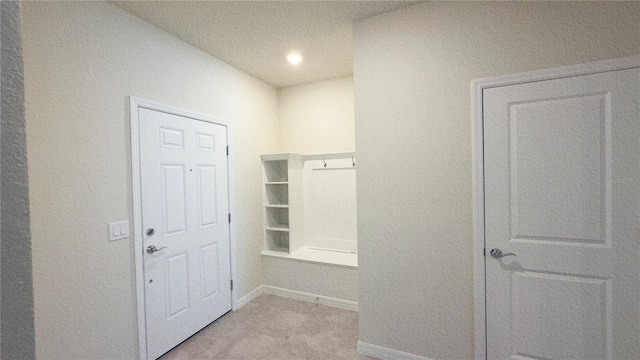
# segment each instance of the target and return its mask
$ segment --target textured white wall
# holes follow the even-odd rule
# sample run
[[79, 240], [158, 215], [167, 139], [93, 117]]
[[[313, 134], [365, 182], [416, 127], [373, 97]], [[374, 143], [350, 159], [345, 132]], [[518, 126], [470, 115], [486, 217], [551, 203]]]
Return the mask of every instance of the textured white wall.
[[26, 108], [33, 246], [37, 356], [42, 359], [97, 358], [129, 359], [137, 357], [137, 345], [133, 256], [131, 240], [111, 242], [107, 238], [107, 222], [131, 218], [130, 132], [126, 97], [132, 95], [229, 120], [233, 127], [232, 161], [234, 162], [238, 268], [242, 269], [236, 288], [241, 297], [262, 284], [260, 253], [262, 249], [262, 195], [260, 154], [278, 151], [278, 122], [276, 89], [186, 44], [110, 4], [102, 2], [24, 2], [23, 7], [23, 29], [26, 91]]
[[285, 259], [263, 256], [262, 258], [264, 269], [264, 284], [282, 288], [356, 302], [358, 301], [358, 273], [357, 269], [344, 267], [327, 265], [297, 261]]
[[2, 172], [0, 177], [1, 221], [2, 254], [0, 274], [1, 278], [1, 312], [0, 343], [4, 359], [34, 359], [35, 353], [31, 245], [29, 218], [29, 203], [25, 113], [24, 104], [23, 62], [21, 41], [20, 2], [14, 1], [2, 1], [0, 5], [0, 19], [1, 85], [0, 89], [1, 97], [0, 146]]
[[360, 317], [360, 341], [391, 348], [435, 359], [470, 359], [473, 355], [472, 195], [470, 86], [472, 79], [640, 54], [640, 3], [566, 3], [562, 2], [534, 3], [428, 2], [357, 22], [354, 29], [354, 77], [355, 89], [359, 249]]
[[335, 152], [347, 152], [354, 151], [355, 146], [354, 123], [354, 106], [353, 77], [349, 76], [285, 88], [279, 89], [279, 111], [282, 148], [287, 152], [303, 154], [309, 154]]

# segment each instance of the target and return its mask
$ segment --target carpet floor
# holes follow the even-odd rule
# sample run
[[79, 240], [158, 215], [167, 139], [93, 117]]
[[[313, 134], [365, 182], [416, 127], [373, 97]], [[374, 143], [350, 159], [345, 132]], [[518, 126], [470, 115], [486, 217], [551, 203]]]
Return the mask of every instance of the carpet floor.
[[239, 360], [252, 359], [295, 360], [318, 359], [351, 359], [364, 360], [373, 358], [355, 353], [358, 336], [358, 312], [304, 302], [267, 294], [263, 294], [244, 306], [236, 312], [229, 312], [160, 358], [164, 360], [183, 360], [228, 359]]

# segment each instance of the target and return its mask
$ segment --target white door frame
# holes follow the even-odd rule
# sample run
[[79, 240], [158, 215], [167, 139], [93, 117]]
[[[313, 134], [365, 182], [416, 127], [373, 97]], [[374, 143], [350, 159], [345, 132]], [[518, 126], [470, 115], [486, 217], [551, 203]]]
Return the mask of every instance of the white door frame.
[[614, 59], [537, 71], [528, 72], [476, 80], [472, 82], [472, 97], [473, 161], [473, 185], [474, 203], [473, 207], [474, 235], [474, 295], [475, 327], [475, 360], [486, 360], [486, 300], [485, 285], [486, 281], [485, 264], [485, 213], [484, 190], [483, 103], [483, 90], [496, 87], [584, 75], [613, 71], [640, 68], [640, 55], [622, 58]]
[[[144, 275], [143, 264], [144, 258], [142, 218], [141, 183], [140, 146], [139, 135], [139, 109], [143, 108], [224, 126], [226, 128], [227, 144], [232, 150], [231, 126], [228, 121], [217, 119], [201, 114], [139, 98], [131, 96], [129, 97], [131, 134], [132, 195], [133, 203], [133, 227], [131, 233], [133, 237], [133, 245], [136, 285], [137, 319], [138, 328], [139, 358], [143, 360], [147, 360], [146, 317], [144, 286]], [[230, 243], [230, 253], [231, 281], [236, 285], [236, 232], [235, 221], [232, 220], [229, 227]], [[231, 156], [227, 158], [229, 211], [233, 220], [235, 211], [233, 192], [233, 177]], [[233, 312], [237, 309], [237, 292], [233, 288], [231, 292]]]

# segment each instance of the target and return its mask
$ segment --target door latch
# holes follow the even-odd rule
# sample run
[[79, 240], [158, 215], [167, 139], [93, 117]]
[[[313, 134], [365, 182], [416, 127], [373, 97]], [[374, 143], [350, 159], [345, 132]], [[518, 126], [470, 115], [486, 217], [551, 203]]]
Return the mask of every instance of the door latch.
[[497, 259], [508, 256], [516, 256], [516, 254], [512, 253], [503, 253], [500, 249], [496, 248], [495, 248], [490, 251], [491, 258], [492, 257], [496, 259]]
[[154, 254], [152, 253], [158, 252], [168, 247], [164, 246], [160, 248], [158, 248], [154, 245], [149, 245], [146, 250], [149, 254]]

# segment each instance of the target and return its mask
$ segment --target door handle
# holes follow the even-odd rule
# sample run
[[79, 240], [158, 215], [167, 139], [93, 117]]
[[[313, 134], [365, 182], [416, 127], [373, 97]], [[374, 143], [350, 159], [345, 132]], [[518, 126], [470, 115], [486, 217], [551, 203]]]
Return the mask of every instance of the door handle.
[[164, 246], [160, 248], [158, 248], [154, 245], [149, 245], [146, 250], [149, 254], [153, 254], [154, 253], [162, 250], [168, 247]]
[[500, 249], [496, 248], [495, 248], [490, 251], [491, 258], [492, 257], [496, 259], [497, 259], [508, 256], [516, 256], [516, 254], [512, 253], [507, 253], [503, 254], [503, 253]]

